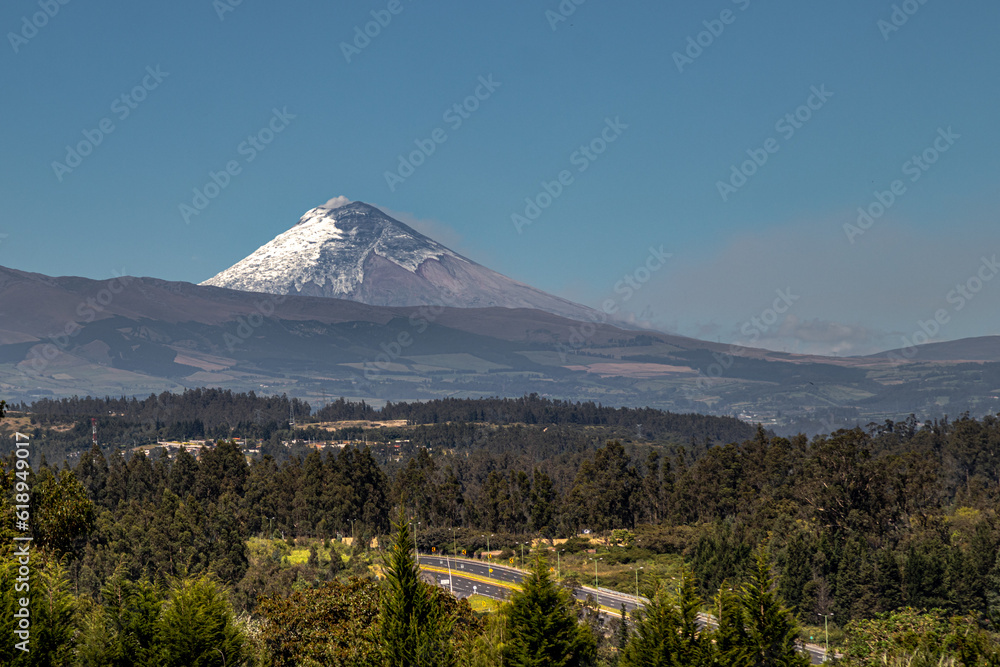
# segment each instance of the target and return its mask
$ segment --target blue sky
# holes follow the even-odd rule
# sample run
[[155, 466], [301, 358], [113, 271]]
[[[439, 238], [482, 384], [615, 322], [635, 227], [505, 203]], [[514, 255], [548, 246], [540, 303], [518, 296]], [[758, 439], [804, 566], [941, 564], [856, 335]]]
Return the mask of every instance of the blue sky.
[[[584, 1], [491, 3], [407, 0], [356, 3], [236, 1], [161, 3], [12, 0], [0, 7], [0, 118], [0, 265], [48, 274], [109, 278], [117, 272], [196, 282], [209, 278], [294, 224], [303, 212], [338, 195], [379, 205], [478, 262], [544, 290], [596, 307], [609, 298], [637, 320], [662, 329], [705, 338], [803, 352], [854, 354], [898, 346], [926, 327], [939, 339], [996, 334], [1000, 323], [1000, 283], [992, 259], [1000, 250], [1000, 133], [995, 120], [1000, 103], [999, 3], [989, 2], [847, 0], [835, 3], [745, 0], [686, 3]], [[511, 216], [526, 214], [526, 198], [547, 206], [528, 224], [516, 225]], [[651, 251], [662, 248], [671, 258], [651, 274], [643, 268]], [[426, 147], [411, 175], [398, 161], [420, 147]], [[208, 187], [212, 199], [196, 200], [214, 174], [223, 187]], [[858, 225], [858, 207], [877, 213], [885, 212]], [[85, 156], [66, 155], [82, 142]], [[620, 288], [627, 275], [639, 289]]]

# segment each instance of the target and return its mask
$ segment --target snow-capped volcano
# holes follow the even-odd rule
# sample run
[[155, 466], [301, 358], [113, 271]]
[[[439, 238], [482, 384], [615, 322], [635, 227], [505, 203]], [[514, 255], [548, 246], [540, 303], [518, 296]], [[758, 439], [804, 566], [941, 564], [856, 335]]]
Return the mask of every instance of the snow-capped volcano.
[[244, 291], [342, 298], [379, 306], [441, 305], [455, 307], [488, 307], [533, 308], [576, 319], [590, 320], [594, 310], [545, 293], [501, 275], [464, 257], [363, 202], [343, 203], [343, 197], [306, 212], [295, 226], [275, 238], [241, 261], [201, 284]]

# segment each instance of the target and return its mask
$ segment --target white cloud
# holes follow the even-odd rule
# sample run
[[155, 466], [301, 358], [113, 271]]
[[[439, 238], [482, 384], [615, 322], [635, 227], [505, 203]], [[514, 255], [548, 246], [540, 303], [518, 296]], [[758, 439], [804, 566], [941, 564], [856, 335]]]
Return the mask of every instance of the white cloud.
[[848, 356], [869, 354], [883, 350], [892, 343], [887, 332], [879, 331], [857, 324], [847, 324], [816, 318], [808, 320], [802, 319], [791, 313], [785, 318], [774, 332], [766, 332], [758, 342], [757, 346], [780, 351], [802, 354], [819, 354], [841, 356]]
[[339, 196], [331, 199], [326, 202], [323, 206], [324, 208], [333, 209], [341, 207], [351, 203], [353, 201], [344, 196]]

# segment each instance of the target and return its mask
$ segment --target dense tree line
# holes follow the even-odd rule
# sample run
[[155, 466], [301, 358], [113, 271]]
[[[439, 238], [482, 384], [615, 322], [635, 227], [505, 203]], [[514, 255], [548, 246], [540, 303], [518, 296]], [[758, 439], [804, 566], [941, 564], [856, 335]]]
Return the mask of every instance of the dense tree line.
[[739, 441], [752, 435], [752, 428], [737, 419], [696, 414], [679, 414], [648, 408], [612, 408], [589, 402], [578, 403], [549, 399], [533, 394], [518, 398], [443, 399], [424, 402], [390, 402], [378, 410], [363, 401], [355, 403], [341, 398], [313, 412], [309, 403], [285, 396], [267, 396], [207, 388], [186, 390], [181, 394], [163, 393], [142, 399], [124, 397], [43, 399], [18, 407], [32, 415], [34, 422], [44, 425], [72, 418], [99, 418], [102, 430], [110, 425], [104, 422], [110, 415], [127, 424], [154, 427], [177, 423], [177, 437], [206, 437], [227, 438], [237, 434], [268, 438], [274, 427], [287, 425], [291, 415], [301, 422], [360, 420], [406, 420], [411, 424], [437, 424], [446, 422], [506, 424], [561, 424], [617, 428], [638, 438], [658, 440], [671, 439], [719, 442]]
[[[377, 449], [350, 446], [324, 452], [281, 446], [285, 458], [249, 457], [234, 441], [222, 440], [196, 458], [185, 452], [169, 459], [159, 450], [147, 456], [91, 447], [70, 467], [37, 460], [32, 482], [31, 527], [50, 599], [88, 606], [85, 615], [55, 605], [39, 615], [85, 617], [95, 642], [123, 631], [124, 618], [163, 619], [176, 595], [194, 595], [220, 618], [237, 611], [254, 615], [292, 613], [296, 605], [333, 604], [309, 597], [326, 580], [330, 594], [366, 596], [365, 583], [345, 583], [339, 559], [306, 580], [289, 580], [273, 558], [250, 564], [250, 537], [330, 539], [339, 535], [386, 535], [394, 512], [403, 511], [422, 550], [484, 549], [488, 534], [494, 548], [508, 548], [527, 537], [570, 537], [586, 527], [596, 532], [629, 529], [637, 542], [614, 557], [634, 559], [676, 553], [691, 566], [693, 594], [706, 602], [728, 587], [739, 589], [762, 581], [755, 553], [763, 543], [771, 557], [766, 589], [801, 621], [812, 622], [821, 613], [860, 632], [891, 633], [880, 621], [909, 608], [966, 618], [993, 632], [1000, 621], [1000, 418], [888, 422], [814, 438], [777, 438], [760, 429], [744, 440], [717, 446], [696, 442], [687, 447], [644, 441], [594, 443], [596, 425], [443, 423], [411, 429], [412, 450], [380, 456]], [[10, 544], [16, 457], [0, 458], [2, 544]], [[213, 604], [211, 591], [183, 588], [203, 579], [216, 582], [231, 597], [232, 611]], [[135, 605], [117, 609], [106, 591], [116, 584]], [[660, 616], [676, 619], [677, 600], [667, 600]], [[751, 624], [745, 619], [730, 625], [734, 634]], [[301, 602], [286, 602], [293, 583]], [[368, 574], [361, 563], [350, 571]]]
[[[262, 533], [321, 538], [386, 531], [392, 506], [405, 506], [422, 529], [417, 536], [422, 548], [446, 547], [451, 528], [458, 530], [466, 548], [481, 549], [484, 530], [497, 535], [497, 546], [518, 541], [501, 535], [571, 536], [582, 530], [639, 529], [650, 552], [676, 552], [689, 558], [707, 597], [721, 583], [720, 574], [747, 568], [753, 548], [770, 534], [784, 599], [803, 617], [832, 612], [840, 623], [907, 605], [989, 614], [1000, 600], [991, 578], [998, 576], [1000, 459], [992, 454], [1000, 442], [1000, 421], [964, 419], [932, 423], [921, 429], [903, 423], [842, 432], [812, 441], [771, 437], [761, 430], [749, 441], [711, 448], [691, 463], [681, 450], [671, 457], [657, 449], [611, 441], [596, 449], [552, 450], [552, 457], [487, 449], [469, 451], [419, 448], [411, 458], [381, 466], [369, 448], [352, 448], [292, 457], [280, 464], [269, 456], [248, 461], [238, 446], [227, 441], [205, 451], [199, 462], [186, 452], [175, 457], [106, 455], [97, 447], [83, 455], [72, 471], [43, 469], [38, 476], [37, 504], [52, 496], [74, 505], [58, 526], [39, 525], [44, 542], [83, 554], [71, 567], [75, 584], [93, 590], [112, 572], [115, 557], [128, 563], [130, 577], [165, 577], [216, 570], [233, 586], [246, 574], [245, 539]], [[93, 503], [93, 529], [84, 509], [86, 502]]]
[[80, 419], [77, 427], [82, 434], [90, 431], [90, 418], [96, 418], [105, 442], [124, 436], [142, 440], [151, 434], [167, 439], [229, 438], [238, 435], [242, 437], [267, 438], [276, 430], [287, 428], [291, 418], [308, 419], [312, 409], [307, 402], [285, 396], [258, 396], [254, 392], [242, 393], [210, 388], [187, 389], [181, 394], [165, 392], [142, 399], [124, 397], [43, 399], [19, 407], [22, 412], [30, 413], [33, 424], [45, 425]]
[[738, 441], [752, 436], [752, 430], [747, 424], [734, 418], [708, 416], [694, 413], [680, 414], [648, 408], [613, 408], [590, 402], [575, 402], [544, 398], [534, 393], [518, 398], [487, 398], [467, 399], [451, 398], [412, 403], [388, 403], [377, 413], [381, 419], [405, 419], [412, 424], [432, 424], [444, 422], [483, 422], [495, 424], [569, 424], [577, 426], [593, 426], [616, 427], [639, 438], [658, 439], [678, 438], [683, 441], [692, 438], [714, 442]]
[[[203, 451], [200, 461], [183, 451], [173, 460], [136, 455], [127, 459], [117, 452], [107, 459], [98, 447], [86, 453], [74, 469], [59, 472], [60, 479], [72, 479], [92, 505], [93, 521], [73, 523], [77, 537], [63, 537], [60, 545], [74, 545], [57, 550], [75, 555], [70, 571], [77, 589], [92, 592], [117, 568], [124, 567], [127, 577], [165, 584], [173, 577], [213, 573], [230, 586], [239, 586], [248, 571], [246, 539], [252, 535], [266, 533], [300, 537], [327, 537], [350, 533], [354, 522], [359, 530], [378, 535], [388, 530], [388, 480], [367, 449], [348, 448], [325, 457], [314, 451], [302, 460], [279, 467], [269, 456], [249, 463], [241, 450], [230, 440]], [[46, 517], [45, 497], [41, 495], [39, 517]], [[45, 468], [38, 474], [43, 480], [56, 474]], [[61, 504], [70, 495], [64, 490], [59, 496]]]

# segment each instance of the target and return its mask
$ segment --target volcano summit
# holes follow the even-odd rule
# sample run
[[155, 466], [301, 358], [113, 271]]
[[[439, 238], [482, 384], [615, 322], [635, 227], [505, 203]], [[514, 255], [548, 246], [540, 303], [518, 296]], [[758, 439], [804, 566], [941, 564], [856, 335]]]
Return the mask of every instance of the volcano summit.
[[441, 305], [466, 308], [504, 307], [537, 309], [578, 320], [593, 320], [596, 313], [589, 308], [543, 292], [502, 275], [464, 257], [368, 204], [359, 202], [341, 204], [343, 197], [307, 211], [295, 226], [275, 238], [244, 259], [201, 284], [251, 292], [331, 297], [350, 300], [377, 306]]

